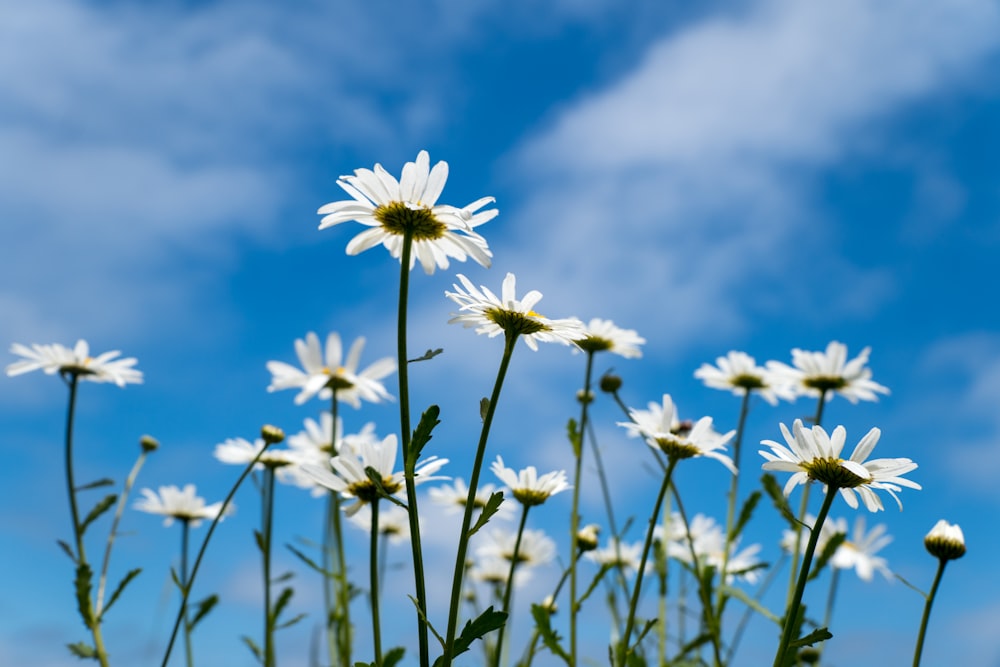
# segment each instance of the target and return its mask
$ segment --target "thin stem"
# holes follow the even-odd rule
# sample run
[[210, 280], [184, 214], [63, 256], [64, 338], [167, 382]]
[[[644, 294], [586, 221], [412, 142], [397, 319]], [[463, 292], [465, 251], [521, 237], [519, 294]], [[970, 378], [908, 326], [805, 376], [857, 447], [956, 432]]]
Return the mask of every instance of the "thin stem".
[[[530, 505], [524, 505], [521, 518], [515, 540], [510, 567], [503, 595], [502, 610], [510, 616], [510, 607], [516, 567], [518, 563], [519, 551]], [[498, 629], [496, 648], [493, 663], [495, 667], [499, 667], [504, 648], [504, 636], [507, 624], [506, 623]]]
[[[725, 546], [722, 556], [722, 563], [720, 571], [724, 575], [728, 568], [730, 553], [735, 537], [732, 533], [735, 516], [739, 477], [741, 447], [752, 389], [744, 388], [736, 434], [733, 443], [733, 462], [737, 472], [732, 476], [728, 498], [728, 503], [725, 536]], [[717, 599], [717, 622], [721, 625], [722, 616], [726, 600], [725, 587], [719, 585]]]
[[616, 664], [620, 667], [625, 667], [630, 650], [629, 643], [634, 625], [637, 606], [646, 565], [653, 540], [655, 526], [657, 525], [661, 507], [671, 483], [672, 474], [677, 462], [676, 458], [669, 456], [666, 471], [650, 517], [649, 524], [632, 594], [624, 632], [618, 648]]
[[[76, 552], [77, 578], [81, 578], [85, 569], [89, 578], [90, 570], [85, 551], [83, 538], [84, 530], [79, 518], [73, 462], [73, 430], [79, 374], [74, 372], [63, 373], [64, 381], [68, 375], [69, 394], [65, 438], [65, 471]], [[94, 643], [94, 650], [101, 667], [108, 667], [108, 659], [100, 626], [101, 620], [100, 614], [95, 611], [92, 599], [88, 594], [85, 600], [79, 599], [81, 605], [87, 605], [83, 620], [91, 633]]]
[[782, 635], [773, 665], [779, 667], [785, 664], [785, 656], [793, 639], [792, 634], [797, 625], [797, 619], [812, 560], [822, 528], [838, 489], [832, 485], [828, 485], [820, 511], [810, 532], [810, 537], [803, 558], [797, 582], [791, 604], [786, 611]]
[[415, 478], [416, 456], [411, 455], [410, 449], [411, 435], [408, 380], [407, 341], [407, 310], [412, 242], [412, 229], [407, 229], [404, 234], [400, 260], [401, 264], [397, 320], [397, 367], [399, 394], [401, 442], [404, 464], [404, 482], [407, 495], [408, 519], [411, 536], [411, 548], [413, 564], [416, 602], [418, 609], [418, 636], [421, 667], [428, 667], [430, 663], [429, 656], [425, 583]]
[[469, 489], [463, 517], [463, 521], [457, 549], [450, 604], [442, 667], [449, 667], [452, 661], [456, 634], [468, 543], [470, 537], [469, 533], [481, 469], [483, 464], [489, 433], [502, 387], [511, 359], [518, 335], [507, 332], [505, 336], [505, 346], [492, 393], [483, 420], [483, 424], [469, 483]]
[[[806, 485], [804, 489], [798, 516], [798, 523], [795, 527], [796, 536], [790, 568], [788, 591], [790, 595], [799, 572], [799, 562], [801, 554], [801, 542], [802, 530], [808, 508], [810, 486]], [[827, 390], [821, 390], [812, 424], [820, 427], [826, 402]], [[791, 603], [790, 596], [786, 599], [786, 609]]]
[[[347, 569], [343, 539], [340, 494], [330, 490], [327, 500], [323, 542], [324, 574], [324, 603], [326, 614], [325, 620], [329, 655], [332, 664], [351, 664], [352, 646], [352, 628], [350, 618], [350, 593], [347, 577]], [[331, 456], [339, 453], [337, 438], [337, 426], [339, 403], [334, 390], [331, 400]]]
[[104, 609], [104, 595], [106, 590], [107, 576], [112, 548], [127, 501], [130, 492], [149, 452], [144, 447], [127, 477], [118, 501], [115, 514], [111, 525], [103, 559], [96, 600], [96, 612], [99, 617]]
[[918, 634], [913, 663], [913, 667], [919, 667], [928, 623], [931, 610], [947, 561], [945, 558], [939, 558], [939, 565], [931, 588], [926, 597], [926, 601]]
[[[735, 654], [744, 632], [754, 612], [753, 608], [748, 606], [745, 610], [735, 630], [727, 651], [726, 660], [727, 663], [731, 662]], [[780, 569], [783, 559], [787, 557], [783, 553], [778, 562], [769, 570], [767, 575], [759, 587], [754, 597], [758, 601], [760, 601], [773, 582]]]
[[[179, 517], [181, 524], [181, 546], [180, 579], [182, 589], [187, 588], [188, 570], [188, 546], [190, 522], [187, 518]], [[186, 601], [184, 601], [182, 607], [184, 630], [184, 636], [186, 663], [188, 667], [193, 667], [193, 653], [191, 641], [191, 627], [189, 621], [188, 607]]]
[[[581, 414], [578, 429], [579, 440], [572, 443], [575, 461], [572, 506], [570, 521], [570, 553], [575, 554], [578, 549], [579, 513], [580, 493], [584, 444], [588, 418], [588, 409], [590, 401], [590, 390], [594, 355], [594, 351], [587, 351], [587, 357], [583, 393], [580, 400], [581, 404]], [[571, 665], [577, 664], [577, 644], [578, 638], [577, 621], [578, 617], [577, 598], [578, 594], [577, 569], [577, 561], [574, 557], [570, 564], [570, 601], [569, 618], [570, 650]]]
[[379, 538], [379, 498], [371, 501], [370, 560], [369, 564], [371, 609], [372, 613], [375, 665], [381, 667], [382, 659], [379, 602], [378, 542]]
[[194, 562], [189, 579], [182, 593], [181, 607], [176, 618], [160, 667], [166, 667], [180, 626], [184, 618], [184, 614], [191, 589], [209, 542], [217, 526], [226, 512], [232, 500], [243, 481], [251, 472], [271, 443], [265, 440], [265, 445], [248, 464], [227, 495], [220, 508], [219, 512], [210, 525]]
[[264, 589], [264, 667], [273, 667], [276, 663], [276, 654], [274, 644], [274, 632], [276, 620], [272, 615], [271, 594], [271, 552], [273, 517], [273, 501], [275, 485], [275, 476], [273, 467], [265, 466], [262, 485], [262, 519], [261, 542], [263, 579]]

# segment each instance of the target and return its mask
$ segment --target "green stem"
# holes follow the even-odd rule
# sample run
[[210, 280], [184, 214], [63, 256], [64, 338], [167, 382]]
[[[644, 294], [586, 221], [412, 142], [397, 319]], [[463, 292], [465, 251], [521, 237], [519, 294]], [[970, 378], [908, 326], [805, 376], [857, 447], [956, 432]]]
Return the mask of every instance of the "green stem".
[[272, 616], [271, 593], [271, 552], [273, 517], [273, 500], [275, 485], [275, 476], [273, 467], [265, 466], [262, 485], [262, 519], [261, 542], [264, 595], [264, 667], [274, 667], [276, 663], [276, 654], [274, 644], [274, 631], [277, 619]]
[[[594, 351], [587, 351], [587, 357], [583, 390], [581, 401], [581, 415], [577, 433], [579, 439], [572, 443], [575, 461], [572, 506], [570, 521], [570, 554], [576, 554], [578, 546], [580, 490], [582, 473], [583, 448], [588, 418], [588, 409], [590, 401], [590, 390], [594, 355]], [[570, 591], [569, 627], [571, 664], [577, 664], [577, 637], [578, 633], [577, 624], [578, 617], [577, 598], [578, 594], [577, 567], [577, 559], [573, 558], [570, 565], [570, 577], [569, 581]]]
[[[351, 653], [352, 628], [350, 620], [350, 592], [347, 577], [347, 567], [344, 549], [341, 514], [341, 500], [338, 492], [330, 491], [328, 495], [323, 540], [324, 576], [324, 603], [326, 614], [325, 621], [329, 656], [332, 664], [351, 665]], [[331, 457], [339, 454], [337, 439], [337, 425], [339, 404], [335, 390], [331, 399]]]
[[415, 479], [416, 456], [412, 456], [410, 450], [411, 434], [408, 380], [407, 339], [407, 314], [408, 292], [412, 246], [412, 229], [407, 229], [404, 234], [400, 260], [401, 264], [397, 320], [397, 363], [398, 369], [401, 441], [404, 464], [404, 482], [407, 494], [408, 518], [414, 575], [416, 604], [418, 608], [418, 636], [421, 667], [428, 667], [430, 663], [428, 641], [426, 592]]
[[671, 484], [672, 474], [678, 459], [669, 456], [663, 480], [652, 511], [639, 566], [637, 572], [625, 626], [625, 630], [618, 647], [616, 665], [620, 667], [624, 667], [627, 663], [627, 658], [630, 652], [629, 643], [634, 625], [639, 596], [649, 554], [653, 542], [654, 530], [660, 515], [660, 510], [667, 492]]
[[371, 501], [370, 560], [369, 564], [371, 609], [372, 613], [375, 666], [381, 667], [382, 659], [379, 602], [378, 542], [379, 538], [379, 498]]
[[[518, 561], [519, 551], [530, 505], [524, 505], [511, 559], [510, 567], [504, 591], [502, 605], [502, 610], [510, 616], [510, 608], [512, 593], [514, 585], [514, 577], [516, 568]], [[496, 649], [493, 663], [495, 667], [499, 667], [504, 648], [504, 636], [507, 623], [506, 623], [498, 629]]]
[[[744, 388], [736, 434], [733, 443], [733, 462], [737, 472], [732, 478], [728, 495], [728, 502], [725, 535], [725, 546], [722, 556], [722, 564], [720, 572], [724, 575], [728, 568], [730, 553], [735, 537], [732, 533], [735, 516], [739, 477], [741, 447], [752, 389]], [[717, 621], [721, 626], [721, 621], [726, 599], [725, 586], [719, 586], [717, 598]]]
[[[186, 518], [179, 518], [182, 530], [181, 535], [181, 548], [180, 579], [182, 590], [187, 587], [188, 573], [188, 551], [189, 529], [189, 520]], [[191, 628], [189, 622], [188, 606], [185, 600], [182, 604], [186, 663], [188, 667], [193, 667], [193, 653], [191, 641]]]
[[[76, 552], [76, 563], [78, 570], [89, 567], [85, 552], [83, 537], [84, 529], [79, 518], [73, 462], [73, 430], [79, 374], [74, 372], [63, 373], [64, 381], [68, 375], [69, 394], [65, 438], [65, 469]], [[100, 626], [101, 618], [94, 608], [93, 600], [88, 595], [86, 600], [80, 599], [81, 613], [86, 604], [85, 623], [92, 635], [95, 653], [101, 667], [108, 667], [109, 663]]]
[[[788, 590], [789, 596], [786, 600], [786, 609], [791, 603], [790, 595], [793, 590], [793, 582], [795, 582], [799, 572], [799, 563], [801, 555], [801, 542], [802, 530], [808, 508], [810, 485], [805, 485], [799, 511], [798, 522], [795, 527], [796, 536], [794, 549], [792, 553]], [[815, 415], [812, 424], [820, 427], [826, 402], [827, 390], [821, 390]]]
[[518, 334], [506, 332], [504, 350], [491, 396], [483, 420], [483, 424], [469, 483], [469, 489], [464, 511], [462, 527], [458, 542], [451, 594], [448, 623], [444, 649], [442, 667], [449, 667], [452, 661], [458, 621], [458, 616], [462, 593], [463, 578], [465, 571], [465, 562], [469, 539], [469, 533], [481, 469], [484, 461], [486, 446], [496, 407], [517, 339]]
[[797, 618], [800, 611], [801, 602], [807, 581], [812, 560], [823, 525], [838, 491], [836, 487], [828, 485], [820, 511], [810, 532], [810, 537], [803, 558], [797, 582], [791, 603], [786, 612], [781, 640], [773, 663], [774, 667], [782, 667], [785, 663], [785, 657], [793, 638], [793, 632], [797, 625]]
[[928, 623], [931, 610], [947, 561], [945, 558], [939, 558], [939, 565], [931, 588], [927, 596], [918, 635], [914, 656], [913, 667], [919, 667]]
[[217, 526], [226, 512], [239, 487], [252, 470], [266, 450], [270, 443], [265, 440], [265, 445], [248, 464], [227, 495], [220, 508], [219, 512], [210, 525], [194, 562], [188, 582], [182, 593], [181, 607], [177, 616], [160, 667], [167, 667], [174, 642], [183, 619], [191, 588], [210, 540]]

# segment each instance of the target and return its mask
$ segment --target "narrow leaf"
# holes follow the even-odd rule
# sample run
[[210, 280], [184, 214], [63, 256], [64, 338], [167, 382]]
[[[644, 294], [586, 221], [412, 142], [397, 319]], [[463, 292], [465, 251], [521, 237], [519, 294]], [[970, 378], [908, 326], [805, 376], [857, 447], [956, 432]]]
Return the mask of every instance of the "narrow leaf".
[[265, 553], [266, 551], [263, 534], [258, 530], [254, 529], [254, 536], [255, 542], [257, 546], [261, 553]]
[[730, 542], [734, 541], [742, 532], [745, 526], [751, 518], [754, 511], [762, 496], [761, 491], [754, 491], [747, 498], [742, 507], [737, 521], [734, 527]]
[[280, 583], [291, 579], [294, 577], [294, 573], [292, 571], [288, 571], [271, 580], [271, 583], [274, 584]]
[[93, 571], [89, 565], [85, 562], [79, 564], [76, 569], [75, 588], [78, 607], [79, 612], [84, 623], [87, 628], [92, 628], [94, 621], [91, 604], [91, 597]]
[[817, 628], [805, 636], [797, 640], [793, 641], [788, 645], [791, 650], [805, 646], [810, 646], [818, 642], [826, 641], [834, 636], [825, 628]]
[[744, 590], [735, 587], [725, 586], [724, 591], [726, 596], [737, 599], [745, 604], [750, 608], [776, 624], [782, 627], [782, 619], [762, 605], [759, 600], [751, 598]]
[[293, 596], [294, 592], [291, 587], [287, 587], [282, 590], [274, 604], [271, 612], [270, 613], [270, 619], [272, 624], [276, 624], [281, 613], [290, 601]]
[[75, 491], [77, 492], [91, 489], [96, 488], [114, 485], [114, 480], [107, 478], [103, 478], [81, 486], [76, 487]]
[[440, 413], [440, 408], [436, 405], [431, 405], [422, 414], [419, 422], [413, 433], [410, 444], [410, 449], [407, 460], [404, 461], [405, 470], [411, 471], [415, 469], [417, 461], [423, 448], [431, 439], [433, 430], [440, 422], [438, 418]]
[[498, 491], [491, 494], [476, 523], [468, 533], [469, 538], [474, 534], [488, 522], [490, 518], [498, 512], [504, 500], [504, 496], [502, 491]]
[[81, 641], [73, 644], [67, 644], [67, 647], [70, 652], [77, 657], [83, 659], [98, 659], [98, 655], [95, 648]]
[[308, 615], [305, 613], [300, 613], [289, 620], [282, 623], [276, 626], [276, 629], [283, 629], [294, 625], [299, 622]]
[[567, 424], [567, 436], [573, 450], [574, 456], [578, 458], [581, 454], [582, 444], [582, 433], [579, 431], [577, 423], [575, 419], [570, 419]]
[[488, 397], [484, 397], [480, 400], [479, 409], [481, 420], [485, 421], [490, 405], [490, 401]]
[[566, 664], [572, 666], [572, 660], [570, 655], [560, 644], [561, 638], [551, 626], [549, 610], [541, 605], [535, 604], [531, 604], [531, 610], [532, 616], [535, 622], [536, 629], [545, 646], [555, 655], [563, 659]]
[[193, 630], [198, 623], [218, 604], [219, 600], [218, 595], [212, 594], [197, 603], [197, 610], [189, 622], [189, 629]]
[[799, 522], [792, 511], [784, 494], [782, 489], [773, 475], [766, 473], [761, 478], [762, 485], [771, 499], [774, 505], [792, 528], [796, 529], [799, 524]]
[[828, 540], [823, 549], [817, 557], [813, 568], [808, 577], [807, 581], [815, 579], [821, 572], [823, 568], [834, 555], [839, 547], [846, 541], [846, 534], [842, 533], [838, 533]]
[[429, 360], [443, 353], [443, 348], [439, 348], [435, 349], [428, 349], [424, 354], [419, 357], [412, 359], [407, 360], [408, 363], [413, 363], [421, 361]]
[[384, 654], [382, 663], [382, 667], [394, 667], [403, 659], [405, 652], [405, 647], [394, 647]]
[[141, 568], [134, 568], [127, 572], [110, 596], [106, 605], [101, 613], [102, 618], [105, 615], [119, 597], [129, 583], [141, 572]]
[[259, 646], [249, 637], [245, 635], [240, 637], [244, 643], [251, 651], [257, 660], [259, 662], [263, 663], [263, 653]]
[[293, 546], [286, 544], [286, 547], [304, 563], [311, 569], [327, 577], [334, 577], [334, 572], [325, 569], [318, 564], [312, 559]]
[[77, 559], [71, 548], [68, 543], [62, 540], [57, 540], [57, 543], [75, 564]]
[[82, 536], [88, 526], [102, 514], [113, 506], [117, 499], [117, 494], [109, 494], [97, 503], [81, 523], [79, 531]]

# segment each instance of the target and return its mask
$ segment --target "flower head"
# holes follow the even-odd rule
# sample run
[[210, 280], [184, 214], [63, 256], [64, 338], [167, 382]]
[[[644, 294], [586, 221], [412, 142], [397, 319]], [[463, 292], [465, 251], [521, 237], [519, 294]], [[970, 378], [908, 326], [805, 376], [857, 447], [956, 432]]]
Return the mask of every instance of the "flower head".
[[867, 347], [855, 358], [847, 361], [847, 345], [834, 341], [829, 343], [825, 351], [804, 351], [797, 348], [792, 350], [793, 366], [771, 360], [766, 365], [778, 382], [785, 382], [795, 394], [818, 397], [830, 391], [841, 395], [852, 403], [877, 400], [876, 393], [889, 394], [889, 389], [871, 380], [871, 370], [866, 366], [871, 348]]
[[301, 389], [295, 400], [295, 404], [302, 404], [316, 394], [322, 399], [328, 399], [335, 394], [337, 399], [359, 409], [362, 399], [374, 403], [392, 399], [380, 380], [396, 370], [395, 361], [387, 356], [370, 365], [362, 371], [358, 371], [360, 358], [365, 342], [363, 337], [357, 338], [352, 344], [345, 359], [339, 334], [332, 332], [328, 335], [325, 350], [321, 351], [318, 336], [310, 331], [304, 339], [295, 340], [296, 352], [302, 366], [301, 370], [283, 362], [269, 361], [266, 368], [273, 374], [269, 392], [290, 388]]
[[543, 504], [548, 498], [570, 488], [566, 476], [566, 472], [561, 470], [546, 473], [539, 476], [535, 467], [530, 466], [517, 472], [512, 469], [505, 467], [502, 457], [498, 455], [496, 461], [491, 465], [491, 469], [498, 478], [511, 489], [513, 497], [526, 507]]
[[704, 364], [694, 372], [694, 377], [702, 380], [707, 387], [718, 389], [727, 390], [737, 395], [742, 395], [746, 392], [754, 391], [761, 395], [770, 405], [776, 405], [779, 398], [791, 400], [796, 396], [788, 385], [779, 381], [772, 372], [765, 368], [757, 366], [754, 358], [743, 352], [731, 351], [724, 357], [717, 357], [715, 366]]
[[[463, 511], [468, 501], [469, 488], [463, 478], [455, 478], [451, 484], [442, 485], [429, 489], [428, 494], [432, 501], [445, 508], [447, 513], [454, 514]], [[478, 486], [474, 501], [474, 507], [481, 509], [485, 507], [496, 488], [494, 484], [484, 484]], [[513, 504], [505, 502], [500, 505], [494, 518], [501, 519], [509, 519], [513, 513]]]
[[[831, 566], [840, 569], [853, 569], [863, 581], [870, 582], [876, 570], [891, 582], [893, 577], [885, 558], [874, 555], [892, 541], [892, 537], [886, 534], [887, 526], [880, 523], [867, 532], [864, 515], [858, 515], [855, 521], [854, 530], [836, 550], [830, 561]], [[846, 533], [846, 520], [838, 527], [838, 532]]]
[[[620, 568], [625, 573], [638, 571], [640, 567], [643, 543], [621, 544], [617, 537], [611, 537], [606, 547], [590, 550], [585, 553], [584, 557], [599, 565]], [[646, 570], [650, 569], [652, 563], [647, 563]]]
[[791, 434], [783, 423], [780, 427], [787, 446], [768, 440], [761, 441], [772, 451], [758, 451], [767, 461], [761, 466], [764, 470], [794, 473], [783, 488], [786, 497], [796, 485], [816, 480], [839, 491], [850, 507], [858, 508], [856, 493], [860, 496], [871, 513], [885, 508], [875, 490], [885, 490], [902, 506], [896, 493], [903, 486], [920, 490], [920, 485], [901, 476], [919, 467], [911, 459], [905, 458], [866, 460], [879, 440], [880, 430], [874, 427], [859, 442], [848, 460], [840, 457], [846, 438], [846, 430], [840, 425], [830, 435], [819, 425], [806, 430], [800, 420], [795, 420]]
[[[553, 560], [556, 554], [556, 546], [553, 540], [542, 531], [529, 529], [523, 531], [516, 556], [517, 566], [537, 566], [545, 564]], [[503, 528], [497, 528], [489, 531], [487, 542], [476, 549], [477, 556], [486, 559], [498, 559], [509, 563], [515, 559], [514, 548], [517, 541], [517, 533]]]
[[740, 551], [738, 538], [728, 543], [728, 555], [726, 555], [727, 545], [724, 531], [712, 518], [699, 513], [691, 520], [688, 531], [684, 531], [684, 523], [678, 512], [671, 517], [672, 534], [666, 545], [667, 555], [689, 565], [692, 560], [692, 552], [702, 567], [722, 568], [724, 561], [726, 569], [725, 578], [727, 584], [739, 579], [752, 584], [757, 582], [762, 562], [756, 557], [762, 546], [756, 543]]
[[142, 373], [133, 367], [138, 361], [134, 358], [115, 359], [121, 354], [116, 350], [103, 353], [91, 358], [88, 343], [81, 338], [72, 349], [59, 344], [44, 345], [32, 344], [30, 348], [24, 345], [16, 343], [11, 346], [10, 351], [24, 358], [7, 366], [6, 370], [7, 376], [14, 376], [41, 369], [45, 374], [70, 374], [87, 381], [106, 383], [110, 382], [122, 387], [130, 383], [140, 384], [143, 380]]
[[924, 539], [925, 548], [934, 556], [943, 560], [951, 560], [960, 558], [967, 552], [963, 532], [958, 524], [950, 524], [944, 520], [939, 520]]
[[399, 182], [378, 163], [373, 169], [356, 169], [353, 176], [342, 176], [337, 184], [353, 198], [326, 204], [317, 211], [322, 217], [319, 230], [352, 220], [370, 227], [350, 240], [346, 254], [354, 255], [380, 244], [387, 248], [392, 256], [401, 260], [404, 236], [409, 233], [413, 241], [409, 269], [419, 260], [426, 273], [431, 274], [437, 268], [446, 269], [449, 265], [448, 257], [463, 261], [468, 257], [485, 267], [489, 267], [491, 254], [485, 240], [473, 229], [497, 216], [497, 209], [479, 210], [496, 200], [491, 197], [484, 197], [462, 208], [436, 204], [448, 177], [448, 164], [440, 160], [431, 170], [427, 151], [421, 151], [415, 161], [404, 164]]
[[[354, 499], [355, 503], [345, 508], [349, 517], [354, 514], [365, 504], [380, 498], [380, 490], [368, 476], [366, 468], [372, 468], [379, 477], [382, 488], [389, 494], [394, 496], [404, 491], [404, 472], [393, 472], [398, 447], [396, 435], [392, 434], [383, 439], [358, 443], [330, 459], [328, 467], [305, 463], [301, 469], [320, 485]], [[417, 484], [443, 478], [432, 476], [449, 461], [431, 457], [416, 465], [415, 480]]]
[[663, 394], [662, 405], [650, 402], [647, 410], [630, 409], [631, 422], [619, 422], [628, 432], [630, 436], [642, 436], [649, 446], [662, 451], [669, 457], [680, 459], [703, 456], [717, 460], [735, 474], [736, 470], [731, 458], [717, 451], [724, 448], [736, 431], [719, 434], [712, 428], [713, 421], [711, 417], [703, 417], [691, 426], [679, 421], [676, 414], [676, 408], [669, 394]]
[[[255, 459], [266, 446], [265, 441], [261, 438], [256, 439], [253, 444], [242, 438], [231, 438], [216, 446], [214, 453], [215, 458], [224, 463], [240, 465], [246, 465]], [[276, 469], [286, 466], [297, 465], [300, 461], [299, 456], [292, 450], [268, 447], [258, 459], [255, 468], [259, 469], [265, 467]]]
[[551, 320], [532, 310], [543, 297], [536, 289], [529, 292], [519, 301], [516, 297], [515, 289], [516, 277], [509, 272], [504, 279], [500, 299], [485, 286], [478, 290], [463, 274], [456, 275], [463, 287], [454, 284], [455, 292], [445, 292], [446, 296], [459, 305], [460, 311], [451, 318], [448, 323], [460, 323], [467, 328], [476, 326], [476, 333], [494, 337], [502, 333], [522, 337], [531, 349], [537, 350], [537, 342], [558, 342], [569, 346], [585, 335], [581, 321], [574, 318]]
[[584, 328], [584, 337], [575, 341], [579, 348], [588, 352], [609, 351], [627, 358], [639, 358], [643, 355], [638, 347], [647, 341], [638, 335], [635, 330], [619, 328], [612, 321], [594, 318]]
[[[189, 484], [182, 489], [174, 485], [159, 487], [158, 493], [145, 487], [140, 492], [144, 496], [133, 505], [134, 509], [145, 512], [165, 516], [164, 525], [169, 526], [176, 519], [187, 522], [193, 527], [197, 527], [203, 519], [214, 520], [217, 516], [221, 519], [220, 513], [223, 503], [219, 502], [206, 506], [204, 499], [196, 495], [195, 485]], [[225, 514], [232, 514], [235, 508], [230, 504], [227, 508]]]
[[304, 420], [304, 430], [288, 438], [289, 451], [293, 453], [297, 464], [277, 468], [277, 476], [280, 481], [310, 490], [313, 496], [317, 497], [329, 492], [326, 488], [316, 484], [314, 479], [302, 471], [302, 464], [329, 465], [330, 458], [345, 448], [355, 446], [360, 442], [371, 442], [375, 440], [374, 423], [367, 423], [359, 433], [344, 435], [342, 420], [338, 417], [335, 430], [331, 412], [322, 412], [318, 423], [314, 420], [308, 418]]

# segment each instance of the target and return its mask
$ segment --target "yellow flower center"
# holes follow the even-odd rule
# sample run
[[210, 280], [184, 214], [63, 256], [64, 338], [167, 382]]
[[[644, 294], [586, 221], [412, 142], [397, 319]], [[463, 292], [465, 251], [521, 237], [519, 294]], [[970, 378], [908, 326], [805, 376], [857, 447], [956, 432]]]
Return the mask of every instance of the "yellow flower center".
[[532, 310], [526, 313], [499, 308], [493, 308], [486, 311], [484, 315], [498, 325], [507, 333], [519, 335], [528, 335], [551, 330], [549, 326], [536, 319], [543, 317]]
[[804, 378], [802, 382], [804, 386], [824, 392], [830, 390], [838, 390], [844, 388], [848, 383], [846, 379], [841, 376], [814, 376]]
[[655, 439], [657, 446], [670, 458], [679, 459], [684, 459], [694, 457], [701, 454], [701, 450], [697, 447], [682, 439], [663, 436]]
[[836, 488], [855, 488], [871, 481], [871, 477], [861, 477], [841, 465], [844, 459], [829, 457], [815, 460], [801, 464], [810, 478]]
[[386, 232], [400, 236], [410, 233], [413, 241], [433, 240], [442, 238], [447, 230], [447, 226], [435, 218], [432, 209], [426, 207], [412, 208], [403, 202], [393, 202], [388, 204], [377, 207], [374, 212], [374, 216]]

